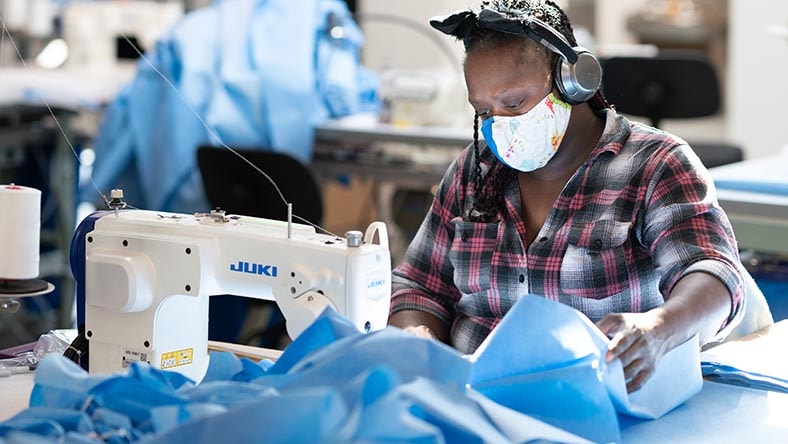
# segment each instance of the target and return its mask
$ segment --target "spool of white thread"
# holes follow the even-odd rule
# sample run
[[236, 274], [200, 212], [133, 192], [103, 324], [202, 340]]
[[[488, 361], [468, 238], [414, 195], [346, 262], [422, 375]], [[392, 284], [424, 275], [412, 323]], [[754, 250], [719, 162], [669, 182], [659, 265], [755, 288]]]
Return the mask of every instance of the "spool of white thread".
[[39, 274], [40, 205], [41, 197], [41, 192], [37, 189], [10, 184], [12, 185], [0, 185], [0, 279], [16, 280], [33, 279], [37, 278]]

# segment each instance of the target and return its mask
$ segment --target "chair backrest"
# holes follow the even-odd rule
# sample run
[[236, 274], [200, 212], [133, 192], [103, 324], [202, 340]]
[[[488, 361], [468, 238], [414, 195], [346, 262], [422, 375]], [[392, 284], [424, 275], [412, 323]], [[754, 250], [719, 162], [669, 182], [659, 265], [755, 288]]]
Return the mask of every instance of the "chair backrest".
[[[197, 159], [207, 197], [212, 206], [222, 208], [229, 213], [280, 220], [287, 220], [287, 207], [270, 182], [262, 175], [232, 152], [222, 147], [202, 146], [197, 151]], [[322, 194], [310, 169], [298, 160], [286, 154], [262, 149], [244, 149], [232, 148], [270, 176], [278, 186], [287, 201], [293, 204], [293, 213], [315, 224], [320, 224], [323, 214]], [[294, 222], [302, 222], [294, 218]]]
[[[712, 65], [703, 53], [690, 51], [676, 51], [660, 51], [656, 56], [637, 56], [613, 57], [601, 60], [603, 71], [602, 91], [606, 98], [619, 112], [649, 118], [653, 127], [658, 127], [663, 118], [678, 119], [704, 117], [717, 113], [720, 108], [720, 89], [718, 77]], [[720, 141], [690, 141], [690, 145], [707, 168], [733, 163], [743, 159], [743, 151], [741, 147]]]
[[711, 168], [732, 163], [738, 162], [743, 160], [743, 151], [741, 147], [733, 144], [722, 142], [702, 142], [694, 141], [689, 143], [693, 150], [698, 156], [706, 168]]
[[690, 118], [714, 115], [720, 109], [720, 90], [718, 78], [712, 65], [702, 53], [687, 51], [664, 51], [653, 57], [613, 57], [602, 60], [602, 65], [604, 70], [602, 88], [605, 97], [620, 112], [650, 118], [653, 126], [658, 127], [660, 120], [667, 118]]

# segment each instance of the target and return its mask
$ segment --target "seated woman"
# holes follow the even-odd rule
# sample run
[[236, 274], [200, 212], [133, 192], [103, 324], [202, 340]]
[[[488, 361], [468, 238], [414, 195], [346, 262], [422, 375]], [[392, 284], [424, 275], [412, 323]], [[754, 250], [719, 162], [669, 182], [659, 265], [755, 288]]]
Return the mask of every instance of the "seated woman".
[[612, 339], [607, 359], [621, 358], [630, 392], [642, 387], [666, 352], [697, 334], [702, 345], [724, 334], [738, 321], [744, 294], [737, 250], [731, 226], [716, 200], [710, 176], [687, 143], [670, 134], [628, 120], [611, 108], [597, 90], [602, 73], [594, 56], [577, 46], [568, 17], [554, 2], [536, 0], [484, 1], [478, 11], [462, 11], [432, 22], [435, 28], [464, 42], [466, 54], [464, 69], [469, 101], [475, 110], [474, 141], [454, 162], [445, 175], [430, 210], [408, 250], [406, 258], [394, 271], [390, 324], [449, 343], [463, 353], [474, 351], [522, 294], [534, 294], [565, 303], [585, 313]]

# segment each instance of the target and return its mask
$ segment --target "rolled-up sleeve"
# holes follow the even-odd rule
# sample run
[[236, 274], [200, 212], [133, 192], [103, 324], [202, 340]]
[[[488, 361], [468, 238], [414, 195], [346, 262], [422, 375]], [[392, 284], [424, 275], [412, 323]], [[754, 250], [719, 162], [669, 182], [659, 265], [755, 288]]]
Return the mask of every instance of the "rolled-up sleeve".
[[728, 289], [731, 299], [731, 309], [728, 318], [720, 327], [721, 331], [738, 321], [744, 297], [743, 281], [740, 272], [740, 261], [734, 235], [728, 218], [717, 202], [716, 193], [710, 174], [687, 145], [681, 143], [670, 150], [661, 158], [652, 160], [654, 166], [647, 192], [644, 228], [642, 235], [644, 243], [649, 249], [662, 275], [659, 288], [664, 297], [668, 298], [673, 288], [679, 280], [690, 273], [703, 272], [717, 277]]

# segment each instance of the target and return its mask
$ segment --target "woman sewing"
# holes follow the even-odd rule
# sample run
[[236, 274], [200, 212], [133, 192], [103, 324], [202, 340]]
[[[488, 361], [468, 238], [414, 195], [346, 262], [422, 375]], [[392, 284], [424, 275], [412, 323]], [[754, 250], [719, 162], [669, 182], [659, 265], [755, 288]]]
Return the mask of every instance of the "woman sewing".
[[431, 22], [435, 28], [462, 41], [465, 48], [464, 70], [469, 101], [475, 110], [474, 141], [448, 168], [428, 213], [407, 252], [406, 259], [394, 271], [390, 324], [449, 344], [466, 354], [474, 351], [522, 294], [535, 294], [570, 305], [587, 315], [612, 339], [606, 359], [621, 359], [630, 392], [639, 389], [651, 375], [663, 354], [697, 334], [702, 345], [722, 334], [737, 320], [743, 297], [737, 248], [729, 222], [716, 201], [709, 174], [688, 145], [675, 136], [626, 119], [609, 106], [597, 90], [601, 73], [595, 57], [577, 46], [569, 20], [556, 3], [538, 0], [484, 1], [476, 11], [462, 11]]

